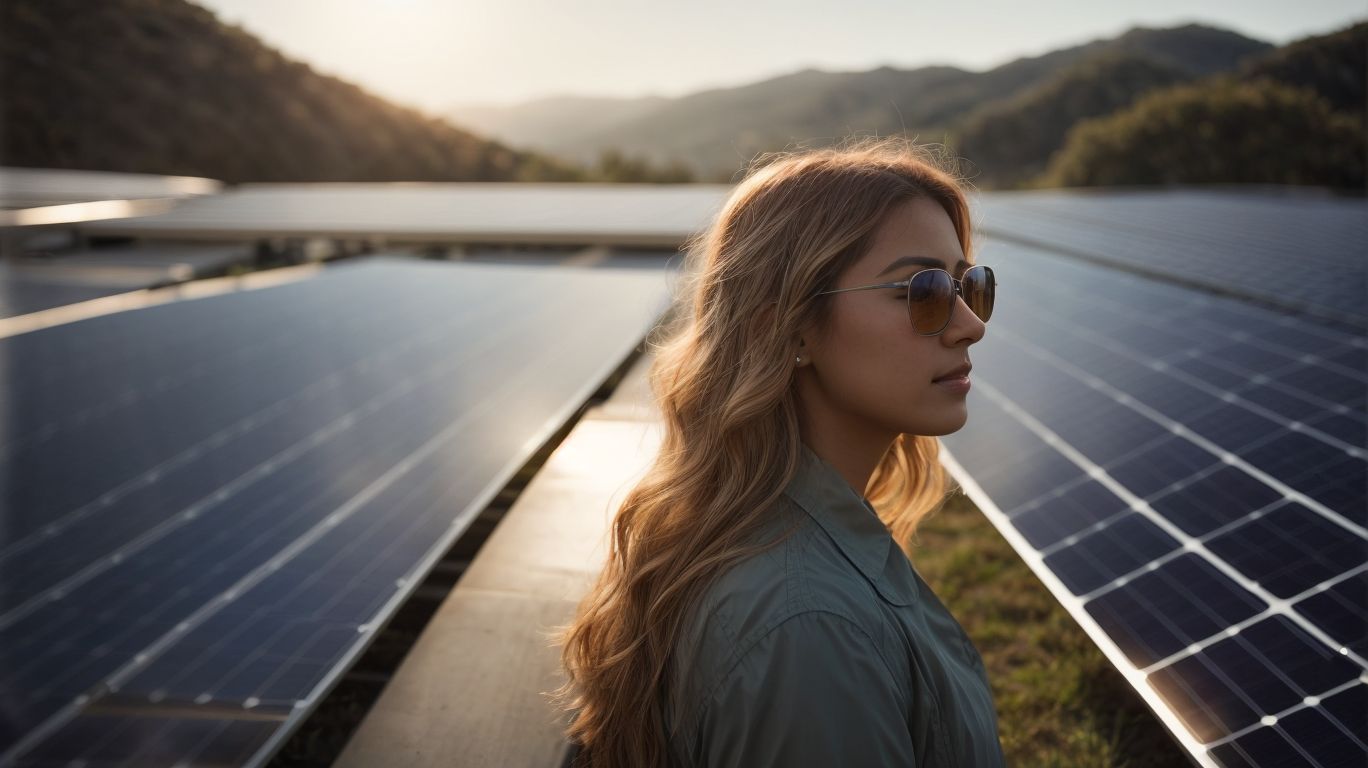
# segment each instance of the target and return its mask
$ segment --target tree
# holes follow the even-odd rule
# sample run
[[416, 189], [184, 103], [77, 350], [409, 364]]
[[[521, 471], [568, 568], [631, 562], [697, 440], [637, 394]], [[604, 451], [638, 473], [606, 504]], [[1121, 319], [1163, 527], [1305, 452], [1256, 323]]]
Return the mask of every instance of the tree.
[[1039, 183], [1051, 186], [1140, 185], [1221, 183], [1255, 183], [1327, 186], [1362, 193], [1366, 179], [1364, 121], [1357, 115], [1333, 112], [1328, 101], [1310, 90], [1286, 86], [1264, 78], [1246, 81], [1223, 75], [1199, 84], [1179, 86], [1151, 93], [1130, 107], [1114, 114], [1081, 122], [1070, 131], [1065, 146], [1053, 159]]

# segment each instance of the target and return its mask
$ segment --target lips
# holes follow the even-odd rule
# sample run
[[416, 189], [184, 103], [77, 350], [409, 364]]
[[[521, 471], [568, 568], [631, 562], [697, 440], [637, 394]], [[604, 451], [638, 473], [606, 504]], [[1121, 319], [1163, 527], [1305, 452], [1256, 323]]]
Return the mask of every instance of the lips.
[[955, 378], [962, 378], [967, 376], [971, 370], [972, 366], [967, 362], [947, 372], [941, 374], [933, 380], [933, 383], [939, 382], [943, 380]]

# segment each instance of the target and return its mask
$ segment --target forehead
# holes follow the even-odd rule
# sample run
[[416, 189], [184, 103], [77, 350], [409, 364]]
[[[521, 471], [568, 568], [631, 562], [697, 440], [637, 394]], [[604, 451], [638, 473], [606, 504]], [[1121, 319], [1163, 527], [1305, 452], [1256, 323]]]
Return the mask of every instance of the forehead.
[[943, 261], [945, 268], [953, 273], [957, 263], [964, 259], [963, 250], [950, 217], [937, 202], [924, 198], [915, 198], [893, 206], [875, 231], [869, 249], [850, 269], [857, 274], [871, 278], [883, 271], [891, 261], [903, 256], [925, 256]]

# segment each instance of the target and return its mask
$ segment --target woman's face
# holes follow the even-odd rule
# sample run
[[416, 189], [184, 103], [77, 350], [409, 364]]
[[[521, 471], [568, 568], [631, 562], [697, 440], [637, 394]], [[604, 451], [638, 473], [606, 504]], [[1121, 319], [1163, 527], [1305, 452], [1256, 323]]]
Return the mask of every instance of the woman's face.
[[[967, 420], [966, 393], [962, 388], [932, 382], [969, 361], [968, 347], [982, 338], [986, 327], [957, 295], [949, 326], [938, 336], [920, 336], [912, 331], [904, 289], [884, 288], [834, 294], [826, 297], [832, 302], [829, 327], [824, 335], [809, 334], [802, 336], [801, 356], [810, 373], [800, 388], [803, 407], [821, 423], [842, 422], [842, 430], [942, 436], [960, 429]], [[839, 277], [832, 289], [902, 281], [924, 268], [939, 266], [959, 278], [968, 266], [949, 215], [936, 202], [920, 197], [895, 206], [876, 231], [871, 248]], [[921, 257], [938, 263], [896, 263], [905, 257]]]

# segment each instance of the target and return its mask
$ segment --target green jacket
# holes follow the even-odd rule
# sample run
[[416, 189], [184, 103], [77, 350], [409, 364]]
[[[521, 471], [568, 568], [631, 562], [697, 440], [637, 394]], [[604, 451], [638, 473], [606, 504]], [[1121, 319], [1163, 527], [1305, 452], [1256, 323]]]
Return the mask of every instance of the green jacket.
[[783, 543], [732, 566], [718, 578], [694, 607], [677, 642], [663, 705], [672, 761], [681, 767], [842, 766], [919, 766], [990, 767], [1003, 765], [992, 695], [980, 656], [963, 630], [912, 567], [870, 505], [830, 465], [803, 446], [800, 469], [774, 509], [769, 535], [797, 527]]

